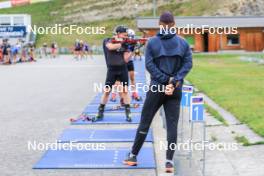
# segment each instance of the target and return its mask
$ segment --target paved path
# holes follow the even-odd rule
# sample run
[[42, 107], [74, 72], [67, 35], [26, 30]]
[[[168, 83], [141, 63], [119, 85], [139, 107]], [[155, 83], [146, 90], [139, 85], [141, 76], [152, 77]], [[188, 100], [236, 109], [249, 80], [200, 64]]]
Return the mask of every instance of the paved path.
[[[211, 143], [220, 144], [220, 150], [209, 150], [207, 147], [206, 154], [206, 170], [205, 175], [208, 176], [263, 176], [264, 174], [264, 154], [263, 156], [264, 149], [263, 145], [258, 145], [245, 147], [241, 145], [236, 143], [235, 136], [238, 134], [233, 132], [234, 128], [231, 126], [225, 126], [208, 114], [206, 112], [206, 125], [207, 135], [206, 139]], [[193, 167], [189, 167], [190, 160], [186, 157], [180, 156], [179, 157], [175, 156], [175, 160], [177, 167], [177, 176], [201, 176], [202, 162], [201, 163], [202, 156], [202, 152], [197, 150], [193, 152], [193, 157], [191, 161]], [[194, 141], [198, 141], [202, 139], [202, 132], [203, 128], [202, 124], [198, 123], [194, 125]], [[188, 121], [188, 114], [186, 111], [184, 118], [184, 141], [186, 142], [190, 134], [190, 125]], [[231, 145], [236, 145], [238, 149], [234, 150], [223, 150], [225, 149], [232, 148]], [[187, 154], [189, 153], [181, 150], [177, 153], [182, 154]]]

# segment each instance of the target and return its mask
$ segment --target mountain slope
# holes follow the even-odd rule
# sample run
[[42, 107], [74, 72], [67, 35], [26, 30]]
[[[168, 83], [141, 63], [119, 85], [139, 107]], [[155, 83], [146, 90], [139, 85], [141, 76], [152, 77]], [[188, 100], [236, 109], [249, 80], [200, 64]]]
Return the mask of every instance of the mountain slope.
[[[76, 38], [88, 41], [89, 43], [100, 44], [102, 39], [107, 36], [111, 36], [114, 27], [119, 24], [124, 24], [136, 29], [135, 18], [137, 16], [152, 16], [152, 0], [105, 0], [101, 1], [95, 0], [53, 0], [53, 1], [38, 3], [25, 6], [6, 9], [0, 9], [0, 14], [11, 13], [26, 13], [32, 15], [32, 23], [39, 26], [53, 26], [54, 23], [67, 25], [70, 24], [77, 24], [84, 27], [87, 26], [106, 26], [106, 35], [79, 35], [75, 34], [71, 35], [38, 35], [37, 40], [37, 44], [40, 45], [45, 42], [49, 43], [55, 40], [59, 43], [60, 46], [69, 46]], [[225, 16], [242, 15], [264, 15], [264, 0], [157, 0], [157, 15], [166, 10], [170, 10], [175, 16], [200, 16], [221, 15]]]

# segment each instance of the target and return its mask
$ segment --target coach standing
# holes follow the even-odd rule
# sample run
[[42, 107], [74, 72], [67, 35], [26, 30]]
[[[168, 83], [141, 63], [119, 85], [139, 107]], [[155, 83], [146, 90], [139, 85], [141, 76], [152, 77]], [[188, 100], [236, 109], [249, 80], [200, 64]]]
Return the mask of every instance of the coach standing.
[[[166, 164], [165, 162], [166, 172], [173, 172], [174, 170], [172, 159], [174, 154], [174, 150], [170, 148], [171, 144], [176, 144], [177, 140], [177, 127], [180, 110], [180, 104], [182, 92], [182, 86], [184, 78], [192, 68], [192, 53], [190, 47], [186, 41], [174, 33], [169, 32], [174, 30], [160, 30], [156, 36], [149, 39], [146, 49], [145, 55], [146, 67], [151, 77], [150, 87], [152, 88], [147, 93], [146, 100], [145, 100], [141, 116], [141, 120], [137, 132], [135, 140], [132, 149], [123, 163], [132, 166], [137, 165], [137, 156], [144, 142], [150, 127], [152, 120], [159, 108], [163, 105], [165, 112], [167, 127], [167, 133], [168, 149], [166, 152]], [[160, 28], [165, 29], [175, 28], [175, 23], [174, 16], [169, 12], [164, 12], [160, 17], [159, 22]], [[160, 91], [153, 89], [159, 87], [165, 87], [165, 91]]]

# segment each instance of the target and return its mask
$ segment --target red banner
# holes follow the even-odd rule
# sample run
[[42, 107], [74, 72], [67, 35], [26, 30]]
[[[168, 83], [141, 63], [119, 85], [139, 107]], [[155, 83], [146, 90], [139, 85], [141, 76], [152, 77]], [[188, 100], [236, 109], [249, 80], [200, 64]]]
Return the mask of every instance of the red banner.
[[32, 0], [11, 0], [12, 7], [13, 6], [18, 6], [23, 5], [30, 4], [30, 1]]

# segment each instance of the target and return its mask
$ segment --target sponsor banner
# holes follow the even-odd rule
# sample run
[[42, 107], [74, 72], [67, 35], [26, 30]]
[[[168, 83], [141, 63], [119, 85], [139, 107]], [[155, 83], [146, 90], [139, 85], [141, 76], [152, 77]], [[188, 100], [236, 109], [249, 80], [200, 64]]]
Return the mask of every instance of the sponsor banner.
[[0, 38], [20, 38], [25, 37], [27, 32], [26, 30], [26, 26], [0, 26]]
[[19, 6], [23, 5], [30, 4], [30, 0], [11, 0], [12, 7], [13, 6]]

